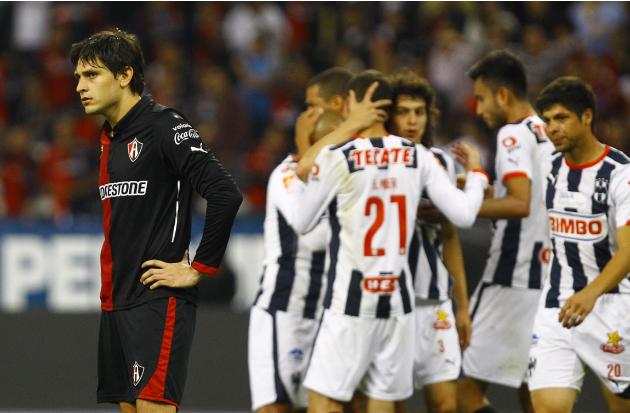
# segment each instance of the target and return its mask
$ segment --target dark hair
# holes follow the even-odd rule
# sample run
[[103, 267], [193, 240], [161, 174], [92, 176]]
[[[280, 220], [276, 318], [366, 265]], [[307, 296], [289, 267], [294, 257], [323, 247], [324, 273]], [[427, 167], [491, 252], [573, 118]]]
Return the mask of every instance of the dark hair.
[[433, 147], [433, 137], [436, 123], [439, 112], [435, 105], [435, 94], [433, 89], [427, 80], [421, 77], [414, 72], [408, 69], [403, 69], [393, 75], [392, 79], [393, 95], [392, 101], [395, 109], [399, 96], [403, 95], [424, 100], [427, 112], [427, 122], [425, 130], [421, 138], [421, 142], [425, 147]]
[[358, 101], [362, 100], [369, 87], [375, 82], [378, 82], [378, 86], [372, 97], [372, 101], [384, 99], [392, 99], [393, 92], [391, 83], [387, 77], [382, 73], [373, 69], [363, 71], [352, 77], [348, 83], [348, 91], [353, 90]]
[[122, 73], [127, 66], [133, 68], [133, 76], [130, 84], [130, 88], [132, 92], [138, 95], [142, 94], [145, 85], [143, 67], [144, 69], [144, 59], [138, 38], [135, 34], [125, 32], [119, 29], [112, 29], [96, 33], [77, 43], [72, 44], [70, 54], [71, 62], [75, 68], [80, 60], [95, 66], [97, 66], [99, 61], [116, 76]]
[[488, 54], [472, 66], [468, 72], [468, 76], [473, 80], [480, 79], [489, 85], [494, 92], [500, 86], [508, 88], [518, 100], [527, 98], [527, 79], [524, 66], [518, 58], [511, 53], [505, 50], [497, 50]]
[[596, 98], [591, 86], [579, 78], [568, 76], [557, 78], [542, 89], [535, 101], [535, 107], [538, 113], [541, 114], [555, 104], [559, 104], [575, 114], [580, 118], [586, 109], [591, 109], [593, 113], [593, 121], [590, 128], [594, 131], [594, 121], [597, 109]]
[[349, 70], [338, 67], [333, 67], [320, 73], [315, 76], [307, 83], [307, 88], [316, 85], [320, 86], [319, 93], [320, 96], [327, 101], [337, 95], [344, 97], [347, 92], [347, 85], [353, 74]]

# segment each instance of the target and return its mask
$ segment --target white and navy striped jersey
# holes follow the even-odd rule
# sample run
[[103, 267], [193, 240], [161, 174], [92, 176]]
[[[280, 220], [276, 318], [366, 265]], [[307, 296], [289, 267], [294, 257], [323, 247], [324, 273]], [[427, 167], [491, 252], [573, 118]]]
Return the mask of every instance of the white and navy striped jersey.
[[264, 246], [265, 252], [264, 267], [260, 289], [256, 298], [254, 305], [272, 312], [279, 310], [309, 318], [317, 318], [321, 314], [324, 287], [325, 253], [329, 233], [327, 221], [323, 216], [316, 227], [307, 234], [298, 236], [288, 222], [287, 217], [291, 216], [290, 209], [300, 206], [293, 204], [290, 194], [295, 180], [299, 180], [295, 172], [297, 159], [290, 155], [279, 165], [274, 170], [270, 176], [267, 189], [266, 210], [264, 225]]
[[540, 289], [542, 285], [542, 276], [546, 271], [549, 244], [548, 225], [542, 194], [545, 175], [542, 169], [549, 165], [549, 159], [554, 150], [553, 145], [546, 136], [544, 122], [536, 115], [526, 118], [518, 123], [504, 125], [498, 132], [495, 166], [496, 175], [495, 188], [495, 198], [502, 198], [508, 193], [504, 183], [511, 178], [521, 176], [528, 177], [531, 183], [529, 217], [497, 220], [493, 223], [493, 232], [489, 255], [482, 278], [483, 282], [518, 288]]
[[[545, 307], [550, 308], [560, 307], [567, 298], [583, 288], [599, 274], [617, 250], [616, 239], [616, 228], [630, 224], [630, 158], [614, 148], [607, 146], [604, 153], [598, 160], [585, 165], [570, 165], [559, 152], [553, 156], [551, 170], [547, 178], [545, 195], [546, 205], [549, 216], [552, 247], [553, 254], [549, 274], [545, 287]], [[609, 293], [630, 293], [630, 278], [625, 278]]]
[[411, 312], [413, 308], [413, 286], [408, 263], [408, 251], [416, 220], [416, 211], [424, 188], [437, 207], [457, 226], [471, 226], [482, 202], [482, 193], [487, 181], [483, 173], [469, 172], [466, 192], [459, 191], [451, 183], [444, 169], [428, 149], [397, 136], [389, 135], [381, 138], [357, 138], [340, 145], [327, 147], [320, 152], [306, 185], [302, 183], [302, 193], [296, 198], [300, 200], [300, 209], [292, 221], [300, 233], [307, 231], [325, 210], [329, 211], [331, 238], [328, 249], [330, 262], [324, 307], [335, 313], [370, 318], [385, 318]]
[[[442, 244], [440, 238], [441, 225], [437, 224], [429, 224], [417, 220], [409, 251], [409, 264], [414, 283], [416, 298], [424, 300], [435, 300], [444, 301], [450, 297], [451, 277], [442, 259]], [[452, 158], [440, 149], [434, 147], [429, 149], [446, 171], [454, 186], [456, 182], [455, 166]], [[425, 189], [422, 195], [422, 201], [430, 201]]]

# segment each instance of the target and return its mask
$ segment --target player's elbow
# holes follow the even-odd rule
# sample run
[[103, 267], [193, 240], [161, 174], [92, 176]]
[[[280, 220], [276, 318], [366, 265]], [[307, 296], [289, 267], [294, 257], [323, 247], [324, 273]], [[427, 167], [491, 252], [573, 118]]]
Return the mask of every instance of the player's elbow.
[[528, 202], [521, 201], [516, 205], [513, 212], [514, 214], [514, 218], [525, 218], [529, 216], [530, 212], [530, 206]]
[[239, 210], [241, 203], [242, 205], [243, 198], [242, 194], [238, 186], [234, 185], [226, 194], [227, 204], [229, 209], [233, 210], [235, 212]]

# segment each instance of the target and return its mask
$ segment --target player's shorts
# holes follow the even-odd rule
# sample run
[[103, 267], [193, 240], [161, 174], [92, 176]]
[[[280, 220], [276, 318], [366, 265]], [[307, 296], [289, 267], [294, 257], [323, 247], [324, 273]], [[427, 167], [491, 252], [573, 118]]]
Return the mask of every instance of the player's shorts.
[[414, 383], [416, 388], [420, 389], [426, 385], [455, 380], [459, 377], [461, 366], [461, 354], [458, 335], [451, 300], [442, 301], [425, 300], [416, 302], [416, 335], [414, 369]]
[[579, 326], [568, 329], [563, 327], [558, 320], [560, 308], [539, 308], [534, 325], [529, 364], [530, 368], [529, 389], [534, 390], [546, 388], [571, 388], [580, 391], [585, 373], [584, 365], [588, 366], [612, 392], [630, 400], [630, 294], [605, 294], [598, 299], [593, 310]]
[[343, 402], [350, 401], [355, 389], [374, 399], [389, 401], [403, 400], [411, 396], [413, 392], [412, 374], [415, 337], [415, 322], [413, 313], [396, 316], [385, 319], [356, 317], [335, 313], [325, 310], [315, 343], [313, 353], [304, 384], [308, 388], [332, 399]]
[[98, 359], [98, 380], [97, 401], [116, 403], [124, 402], [133, 403], [138, 399], [160, 402], [179, 407], [186, 380], [188, 363], [195, 327], [196, 307], [193, 303], [174, 297], [151, 300], [139, 306], [128, 309], [101, 313]]
[[476, 289], [470, 303], [472, 323], [472, 331], [471, 344], [465, 351], [463, 355], [463, 370], [464, 376], [488, 382], [515, 388], [519, 388], [527, 379], [527, 373], [529, 349], [531, 341], [533, 324], [541, 293], [541, 290], [514, 288], [481, 282]]
[[318, 320], [304, 318], [300, 316], [281, 311], [270, 313], [261, 308], [254, 306], [250, 312], [248, 347], [248, 358], [250, 389], [252, 400], [252, 410], [256, 410], [266, 405], [274, 403], [289, 403], [298, 408], [305, 408], [307, 404], [307, 391], [302, 385], [319, 323]]

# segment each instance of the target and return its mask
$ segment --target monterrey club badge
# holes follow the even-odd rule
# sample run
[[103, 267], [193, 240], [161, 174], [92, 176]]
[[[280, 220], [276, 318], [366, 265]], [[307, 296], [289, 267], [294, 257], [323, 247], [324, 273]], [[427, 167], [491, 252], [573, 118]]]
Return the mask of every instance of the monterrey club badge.
[[138, 138], [133, 138], [135, 139], [131, 142], [127, 144], [128, 150], [128, 155], [131, 162], [135, 162], [138, 158], [141, 152], [143, 145], [144, 144], [136, 139]]

